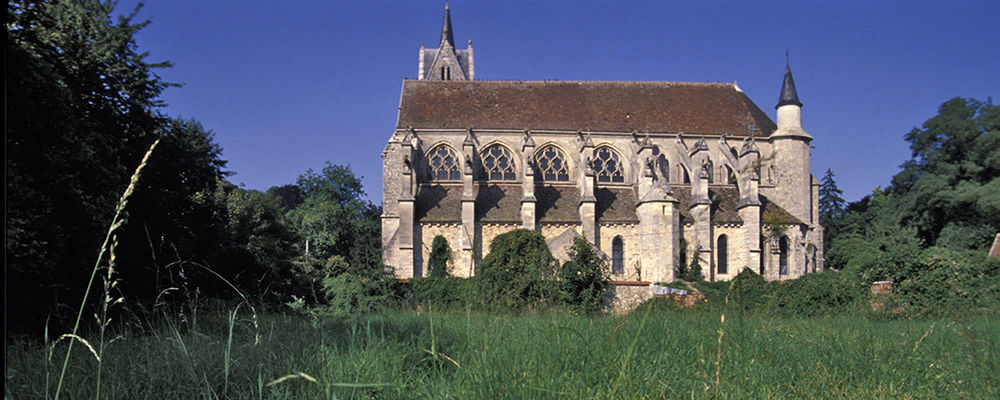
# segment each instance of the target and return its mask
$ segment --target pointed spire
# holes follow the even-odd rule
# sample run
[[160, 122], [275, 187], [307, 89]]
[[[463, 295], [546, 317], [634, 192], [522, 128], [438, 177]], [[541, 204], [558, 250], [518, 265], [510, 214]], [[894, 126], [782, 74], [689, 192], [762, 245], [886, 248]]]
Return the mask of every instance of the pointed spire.
[[798, 97], [788, 60], [786, 58], [786, 66], [783, 84], [780, 95], [779, 101], [775, 108], [778, 108], [785, 105], [796, 105], [800, 107], [803, 106]]
[[454, 47], [454, 40], [452, 32], [452, 26], [450, 16], [450, 12], [448, 3], [446, 2], [445, 6], [445, 10], [440, 47], [444, 47], [444, 44], [447, 43], [452, 47]]

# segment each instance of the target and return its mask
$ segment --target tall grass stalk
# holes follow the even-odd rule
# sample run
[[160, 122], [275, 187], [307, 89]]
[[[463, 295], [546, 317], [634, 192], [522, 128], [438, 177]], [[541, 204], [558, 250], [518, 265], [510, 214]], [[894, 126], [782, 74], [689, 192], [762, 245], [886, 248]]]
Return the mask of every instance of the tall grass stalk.
[[[160, 142], [158, 137], [151, 145], [131, 177], [129, 185], [118, 202], [112, 221], [101, 246], [82, 298], [71, 335], [79, 338], [78, 333], [81, 319], [87, 302], [88, 296], [102, 261], [110, 243], [115, 234], [116, 230], [125, 223], [122, 213], [128, 202], [129, 198], [135, 190], [142, 171], [146, 166], [151, 155]], [[70, 340], [58, 380], [55, 396], [55, 400], [59, 399], [61, 391], [72, 350], [74, 341]], [[98, 385], [97, 396], [99, 397], [100, 380], [98, 374]], [[101, 368], [101, 361], [98, 355], [98, 372]], [[103, 342], [101, 348], [103, 352]]]

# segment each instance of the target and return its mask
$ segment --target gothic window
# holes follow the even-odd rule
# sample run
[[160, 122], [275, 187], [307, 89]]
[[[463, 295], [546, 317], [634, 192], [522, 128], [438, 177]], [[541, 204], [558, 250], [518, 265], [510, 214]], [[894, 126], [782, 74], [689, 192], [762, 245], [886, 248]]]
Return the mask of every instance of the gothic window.
[[486, 148], [483, 152], [481, 156], [484, 174], [486, 180], [493, 181], [512, 181], [516, 180], [516, 172], [512, 154], [507, 148], [499, 144], [495, 144]]
[[445, 145], [441, 145], [434, 148], [427, 156], [430, 180], [461, 180], [461, 163], [454, 150]]
[[624, 273], [623, 241], [621, 236], [616, 236], [612, 241], [612, 274], [620, 274]]
[[717, 241], [717, 246], [716, 250], [717, 256], [717, 274], [728, 274], [728, 240], [727, 235], [720, 235]]
[[789, 246], [789, 240], [787, 236], [782, 236], [779, 241], [779, 274], [784, 275], [788, 274]]
[[623, 168], [620, 155], [609, 147], [600, 147], [594, 153], [594, 157], [591, 164], [599, 182], [624, 182]]
[[535, 157], [537, 169], [540, 176], [543, 181], [568, 181], [569, 177], [568, 170], [563, 152], [553, 145], [548, 145], [543, 148]]

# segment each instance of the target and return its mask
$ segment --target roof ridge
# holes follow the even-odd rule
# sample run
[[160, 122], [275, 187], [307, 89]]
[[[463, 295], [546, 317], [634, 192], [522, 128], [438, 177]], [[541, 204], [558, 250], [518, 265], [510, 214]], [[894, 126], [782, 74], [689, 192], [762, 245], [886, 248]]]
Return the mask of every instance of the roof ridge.
[[514, 83], [537, 84], [560, 83], [574, 83], [578, 84], [582, 83], [593, 84], [664, 84], [687, 85], [735, 87], [737, 85], [732, 82], [709, 82], [687, 81], [623, 81], [607, 80], [603, 81], [599, 80], [503, 80], [478, 80], [472, 81], [424, 80], [404, 78], [404, 82], [409, 81], [442, 84], [448, 83], [453, 84], [503, 84]]

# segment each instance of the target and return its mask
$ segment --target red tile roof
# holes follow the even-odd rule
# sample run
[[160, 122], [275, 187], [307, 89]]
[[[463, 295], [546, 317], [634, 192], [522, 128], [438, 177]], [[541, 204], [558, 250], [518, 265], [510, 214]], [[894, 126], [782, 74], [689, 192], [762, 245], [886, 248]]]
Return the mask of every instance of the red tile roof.
[[722, 83], [668, 82], [583, 82], [561, 81], [436, 81], [404, 80], [397, 124], [397, 128], [413, 127], [419, 129], [521, 129], [583, 131], [679, 133], [698, 135], [766, 136], [775, 130], [775, 123], [733, 84]]

